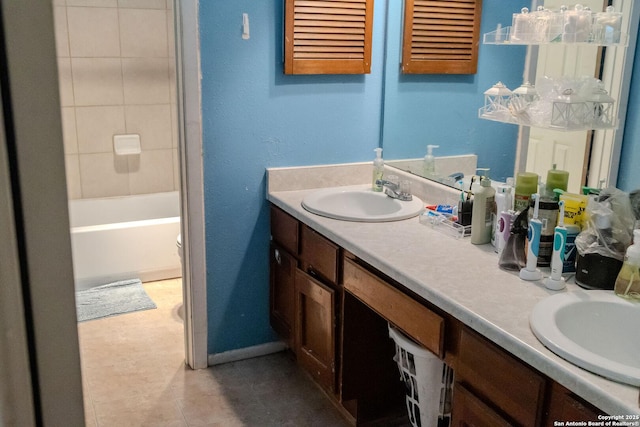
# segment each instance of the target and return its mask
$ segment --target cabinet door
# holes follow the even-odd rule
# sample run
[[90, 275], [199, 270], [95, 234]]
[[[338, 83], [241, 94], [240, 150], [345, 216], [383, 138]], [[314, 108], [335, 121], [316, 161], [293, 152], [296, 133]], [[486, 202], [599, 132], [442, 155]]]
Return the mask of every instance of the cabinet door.
[[452, 427], [512, 427], [512, 424], [503, 418], [486, 405], [463, 386], [458, 383], [454, 386], [452, 423]]
[[463, 384], [475, 394], [514, 421], [516, 425], [532, 427], [541, 425], [544, 396], [544, 392], [546, 385], [545, 379], [536, 371], [493, 343], [469, 329], [463, 328], [461, 335], [459, 354], [456, 372], [456, 381]]
[[333, 393], [335, 389], [335, 336], [336, 332], [335, 309], [335, 291], [298, 269], [296, 273], [295, 284], [297, 321], [296, 326], [296, 350], [298, 361], [315, 379], [319, 384]]
[[286, 341], [290, 348], [294, 348], [294, 332], [293, 332], [295, 316], [295, 273], [298, 260], [277, 245], [272, 245], [270, 253], [270, 321], [271, 325], [281, 338]]
[[581, 399], [559, 384], [554, 382], [551, 388], [550, 397], [548, 400], [549, 406], [546, 425], [554, 425], [554, 422], [567, 420], [588, 422], [589, 421], [597, 421], [599, 415], [605, 415], [602, 411], [586, 402]]

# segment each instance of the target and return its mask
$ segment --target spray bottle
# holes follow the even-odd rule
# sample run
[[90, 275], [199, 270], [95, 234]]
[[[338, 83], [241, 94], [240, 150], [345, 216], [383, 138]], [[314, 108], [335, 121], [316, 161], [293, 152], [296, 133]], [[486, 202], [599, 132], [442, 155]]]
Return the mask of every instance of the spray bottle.
[[538, 193], [535, 193], [530, 196], [535, 201], [533, 218], [529, 221], [527, 234], [528, 246], [527, 258], [525, 267], [521, 269], [519, 275], [522, 280], [533, 281], [540, 280], [542, 277], [542, 273], [537, 267], [537, 263], [542, 225], [542, 221], [538, 218], [539, 210], [539, 200], [540, 196]]
[[433, 148], [439, 148], [439, 145], [427, 145], [427, 153], [424, 158], [423, 165], [423, 169], [424, 177], [432, 177], [436, 176], [435, 158], [433, 155]]
[[484, 172], [485, 175], [481, 176], [479, 189], [474, 192], [471, 223], [471, 244], [485, 244], [490, 243], [492, 231], [492, 217], [495, 210], [495, 190], [491, 185], [491, 181], [488, 176], [489, 168], [479, 168], [477, 169]]
[[564, 225], [564, 201], [559, 201], [559, 221], [554, 230], [553, 249], [551, 260], [551, 274], [545, 281], [545, 287], [552, 290], [559, 290], [564, 289], [566, 285], [563, 277], [562, 276], [564, 261], [565, 249], [567, 238], [567, 229]]
[[633, 229], [633, 244], [627, 248], [623, 265], [617, 277], [614, 287], [615, 294], [623, 298], [640, 300], [640, 229]]
[[383, 189], [383, 185], [376, 182], [383, 179], [384, 171], [384, 162], [382, 158], [382, 148], [375, 148], [374, 151], [376, 153], [376, 157], [373, 162], [372, 190], [380, 193]]

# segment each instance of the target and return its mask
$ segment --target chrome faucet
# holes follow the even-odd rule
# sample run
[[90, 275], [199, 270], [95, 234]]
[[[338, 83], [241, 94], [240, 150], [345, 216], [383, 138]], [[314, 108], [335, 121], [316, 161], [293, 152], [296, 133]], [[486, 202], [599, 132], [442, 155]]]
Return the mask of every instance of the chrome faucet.
[[381, 180], [380, 179], [376, 180], [376, 185], [382, 185], [384, 188], [385, 194], [390, 197], [396, 199], [403, 201], [411, 201], [412, 197], [411, 193], [401, 190], [400, 185], [397, 183], [386, 180]]

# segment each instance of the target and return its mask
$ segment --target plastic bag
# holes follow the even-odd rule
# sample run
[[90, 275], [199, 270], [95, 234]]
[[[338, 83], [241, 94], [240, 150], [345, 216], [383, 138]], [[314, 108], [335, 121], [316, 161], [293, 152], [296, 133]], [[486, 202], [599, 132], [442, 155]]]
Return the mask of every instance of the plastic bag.
[[601, 191], [599, 195], [589, 200], [586, 210], [586, 227], [577, 235], [575, 243], [579, 254], [583, 256], [589, 254], [597, 254], [622, 261], [627, 247], [631, 244], [635, 219], [628, 194], [615, 188], [608, 188]]

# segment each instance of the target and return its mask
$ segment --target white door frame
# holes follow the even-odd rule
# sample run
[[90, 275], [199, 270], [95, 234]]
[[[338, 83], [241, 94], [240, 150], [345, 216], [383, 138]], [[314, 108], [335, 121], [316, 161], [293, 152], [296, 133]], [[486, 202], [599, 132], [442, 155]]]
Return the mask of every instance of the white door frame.
[[[53, 9], [51, 3], [33, 0], [0, 2], [2, 25], [1, 41], [5, 48], [2, 62], [3, 120], [11, 181], [12, 201], [11, 207], [15, 236], [14, 243], [18, 260], [23, 308], [12, 307], [8, 310], [15, 317], [22, 311], [29, 355], [28, 360], [32, 382], [33, 410], [36, 425], [76, 426], [84, 424], [84, 414], [72, 262], [62, 131], [54, 34]], [[0, 323], [0, 333], [7, 334], [13, 325]], [[9, 369], [23, 365], [24, 361], [9, 360]], [[3, 228], [10, 219], [2, 217]], [[29, 406], [28, 401], [23, 401], [19, 407]], [[3, 272], [5, 259], [1, 259]]]
[[178, 102], [181, 214], [183, 261], [183, 303], [185, 311], [184, 322], [186, 363], [193, 369], [207, 368], [208, 362], [207, 337], [206, 261], [202, 142], [198, 16], [198, 0], [174, 0], [176, 44], [176, 66], [178, 93]]
[[[9, 166], [3, 119], [0, 123], [0, 220], [0, 241], [4, 243], [0, 244], [0, 325], [2, 325], [0, 336], [0, 425], [30, 426], [35, 424], [35, 412], [32, 383], [28, 356], [29, 351], [26, 320], [24, 311], [23, 285], [20, 269], [20, 262], [13, 209], [14, 205], [11, 185], [12, 181]], [[0, 118], [4, 116], [0, 102]]]

